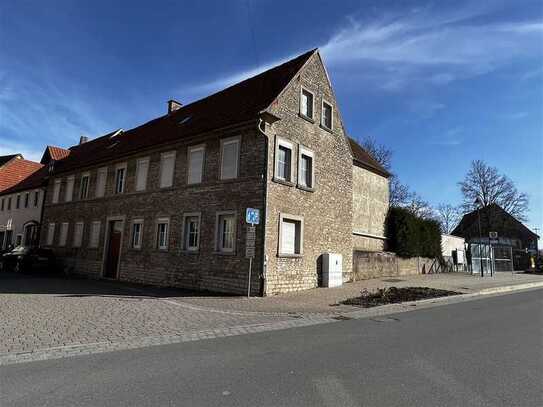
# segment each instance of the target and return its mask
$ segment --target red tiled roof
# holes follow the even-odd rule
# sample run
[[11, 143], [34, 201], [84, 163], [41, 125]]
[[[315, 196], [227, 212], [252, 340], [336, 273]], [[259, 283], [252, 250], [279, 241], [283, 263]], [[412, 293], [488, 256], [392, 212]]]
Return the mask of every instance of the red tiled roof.
[[377, 161], [362, 147], [353, 139], [349, 137], [350, 144], [353, 155], [353, 164], [366, 169], [388, 178], [390, 174], [387, 170], [383, 168], [381, 164]]
[[12, 187], [21, 182], [44, 166], [42, 164], [20, 158], [18, 158], [11, 161], [2, 167], [0, 169], [0, 193]]
[[47, 146], [42, 156], [41, 162], [42, 164], [46, 164], [51, 160], [59, 161], [65, 158], [70, 154], [70, 150], [54, 146]]
[[182, 107], [178, 110], [125, 132], [114, 132], [88, 142], [71, 147], [69, 155], [55, 164], [55, 172], [62, 172], [123, 156], [132, 152], [161, 144], [173, 142], [180, 139], [251, 120], [256, 120], [259, 113], [269, 107], [276, 98], [308, 60], [317, 50], [312, 50], [285, 63], [207, 97]]

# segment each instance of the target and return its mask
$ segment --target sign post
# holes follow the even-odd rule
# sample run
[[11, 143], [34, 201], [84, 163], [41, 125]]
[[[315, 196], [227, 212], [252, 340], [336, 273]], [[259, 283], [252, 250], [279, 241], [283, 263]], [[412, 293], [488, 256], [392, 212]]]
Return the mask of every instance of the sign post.
[[250, 298], [251, 284], [252, 261], [255, 256], [256, 236], [256, 227], [259, 223], [260, 214], [258, 209], [250, 208], [246, 208], [246, 223], [251, 225], [247, 227], [246, 238], [246, 252], [245, 257], [249, 259], [248, 286], [247, 293], [247, 297]]

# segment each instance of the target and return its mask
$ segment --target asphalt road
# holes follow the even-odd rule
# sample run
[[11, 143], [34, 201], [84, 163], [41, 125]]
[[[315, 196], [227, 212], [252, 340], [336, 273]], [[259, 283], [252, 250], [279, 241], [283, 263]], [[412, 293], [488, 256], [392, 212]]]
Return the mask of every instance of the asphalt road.
[[0, 406], [334, 406], [522, 406], [543, 406], [543, 290], [534, 290], [394, 315], [390, 318], [351, 320], [302, 328], [71, 358], [7, 366], [0, 369]]

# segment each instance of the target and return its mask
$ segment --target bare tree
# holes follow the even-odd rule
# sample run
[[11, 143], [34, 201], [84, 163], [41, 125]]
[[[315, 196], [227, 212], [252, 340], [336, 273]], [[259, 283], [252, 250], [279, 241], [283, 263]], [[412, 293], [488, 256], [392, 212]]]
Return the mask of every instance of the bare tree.
[[407, 201], [403, 206], [411, 212], [416, 216], [423, 219], [435, 219], [435, 213], [433, 209], [428, 202], [424, 200], [421, 196], [414, 192], [409, 193]]
[[463, 197], [463, 201], [462, 208], [465, 213], [476, 209], [477, 205], [475, 202], [478, 200], [484, 207], [494, 203], [497, 204], [510, 214], [520, 221], [526, 221], [526, 214], [529, 200], [527, 194], [519, 192], [513, 182], [506, 176], [498, 172], [497, 168], [489, 166], [481, 160], [476, 160], [471, 162], [471, 167], [463, 181], [459, 183]]
[[450, 234], [458, 224], [460, 220], [461, 214], [461, 210], [457, 207], [450, 204], [440, 204], [436, 209], [436, 215], [437, 219], [440, 223], [442, 233], [446, 234]]
[[395, 175], [391, 175], [389, 179], [389, 202], [390, 206], [403, 206], [408, 202], [410, 195], [409, 189], [406, 185], [402, 184], [399, 180]]

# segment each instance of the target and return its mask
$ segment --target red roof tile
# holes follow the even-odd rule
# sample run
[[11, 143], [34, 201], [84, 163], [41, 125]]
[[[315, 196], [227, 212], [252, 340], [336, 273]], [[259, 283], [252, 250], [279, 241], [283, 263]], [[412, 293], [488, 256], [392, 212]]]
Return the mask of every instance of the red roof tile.
[[353, 164], [371, 171], [388, 178], [390, 174], [387, 170], [383, 168], [381, 164], [377, 161], [363, 148], [353, 139], [349, 137], [350, 144], [353, 155]]
[[21, 182], [34, 173], [42, 168], [42, 164], [20, 158], [16, 158], [18, 159], [12, 160], [2, 167], [0, 169], [0, 193], [12, 187]]
[[59, 161], [65, 158], [70, 154], [70, 150], [54, 146], [47, 146], [42, 156], [41, 162], [42, 164], [46, 164], [51, 160]]
[[259, 113], [267, 108], [276, 98], [308, 60], [317, 50], [312, 50], [285, 63], [200, 100], [187, 105], [167, 115], [158, 118], [133, 129], [118, 134], [114, 132], [88, 142], [70, 148], [70, 155], [59, 161], [55, 165], [55, 172], [62, 172], [122, 156], [138, 150], [161, 144], [173, 142], [183, 138], [256, 119]]

